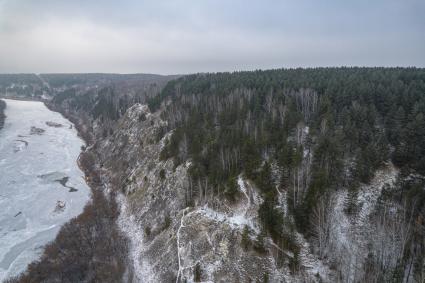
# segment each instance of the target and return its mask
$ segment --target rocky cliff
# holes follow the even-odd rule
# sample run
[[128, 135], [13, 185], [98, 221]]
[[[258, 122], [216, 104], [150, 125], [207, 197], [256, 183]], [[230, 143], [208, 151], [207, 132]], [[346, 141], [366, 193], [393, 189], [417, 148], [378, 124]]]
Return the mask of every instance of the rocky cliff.
[[[258, 209], [262, 199], [255, 186], [241, 174], [238, 180], [238, 187], [241, 197], [236, 203], [221, 200], [216, 196], [207, 194], [202, 196], [192, 205], [186, 204], [187, 196], [190, 192], [190, 180], [187, 173], [190, 163], [188, 162], [175, 167], [172, 160], [160, 161], [161, 149], [171, 133], [160, 136], [165, 123], [160, 117], [160, 112], [151, 114], [146, 105], [136, 104], [130, 108], [117, 125], [119, 129], [114, 135], [99, 143], [97, 148], [101, 154], [110, 190], [121, 191], [117, 199], [121, 209], [119, 224], [130, 240], [131, 277], [134, 281], [151, 282], [192, 282], [198, 279], [205, 282], [260, 282], [268, 278], [272, 282], [311, 282], [332, 276], [332, 272], [317, 259], [310, 255], [309, 247], [303, 247], [303, 255], [306, 259], [306, 264], [294, 275], [284, 262], [277, 262], [277, 254], [281, 252], [271, 239], [265, 236], [262, 240]], [[299, 236], [304, 245], [309, 245]], [[288, 253], [287, 260], [292, 257]]]

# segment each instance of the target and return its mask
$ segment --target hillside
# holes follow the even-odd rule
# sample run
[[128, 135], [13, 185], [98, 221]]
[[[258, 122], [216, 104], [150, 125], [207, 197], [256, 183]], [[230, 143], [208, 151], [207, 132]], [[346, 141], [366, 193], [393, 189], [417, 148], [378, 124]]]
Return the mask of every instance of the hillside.
[[71, 91], [82, 93], [81, 92], [95, 91], [107, 87], [113, 87], [119, 89], [121, 93], [133, 92], [133, 96], [137, 92], [142, 92], [147, 85], [154, 84], [158, 86], [165, 84], [168, 81], [179, 76], [166, 76], [151, 74], [120, 74], [98, 73], [66, 73], [62, 74], [0, 74], [0, 97], [9, 97], [23, 99], [49, 100], [59, 94]]
[[[80, 282], [89, 282], [101, 278], [105, 282], [121, 279], [126, 282], [418, 282], [424, 281], [425, 229], [424, 222], [425, 190], [425, 70], [413, 68], [317, 68], [189, 75], [144, 85], [143, 90], [134, 91], [134, 85], [116, 86], [93, 87], [92, 82], [83, 82], [87, 89], [80, 87], [66, 88], [55, 96], [48, 105], [74, 121], [89, 144], [84, 153], [87, 175], [95, 172], [94, 201], [87, 212], [64, 229], [58, 243], [46, 251], [41, 261], [32, 265], [27, 274], [16, 281], [27, 282], [36, 274], [41, 281], [52, 282], [61, 281], [61, 268], [77, 274]], [[71, 244], [60, 252], [67, 238], [76, 236], [95, 244], [74, 252]], [[71, 228], [98, 221], [95, 233]], [[72, 264], [72, 257], [78, 257], [81, 262], [95, 262], [92, 266]], [[98, 259], [105, 253], [112, 267]], [[106, 276], [113, 269], [114, 278]]]

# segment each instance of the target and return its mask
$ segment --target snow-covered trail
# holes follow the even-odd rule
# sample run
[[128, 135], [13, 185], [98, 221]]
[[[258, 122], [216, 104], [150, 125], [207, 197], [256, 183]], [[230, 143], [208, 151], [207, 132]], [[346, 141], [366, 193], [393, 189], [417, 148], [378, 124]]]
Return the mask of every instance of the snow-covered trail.
[[[176, 281], [176, 283], [179, 283], [180, 278], [182, 269], [181, 259], [180, 252], [180, 247], [181, 249], [180, 242], [180, 232], [183, 227], [184, 229], [184, 220], [186, 215], [185, 214], [188, 209], [189, 208], [185, 208], [182, 212], [183, 214], [180, 220], [180, 225], [178, 229], [177, 230], [176, 239], [177, 237], [177, 248], [178, 266], [178, 271]], [[194, 213], [192, 212], [187, 215]]]

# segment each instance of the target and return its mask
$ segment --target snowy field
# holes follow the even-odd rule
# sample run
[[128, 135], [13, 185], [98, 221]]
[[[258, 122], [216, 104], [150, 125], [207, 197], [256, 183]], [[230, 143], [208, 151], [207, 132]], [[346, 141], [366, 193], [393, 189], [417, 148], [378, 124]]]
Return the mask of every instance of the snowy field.
[[70, 122], [57, 113], [49, 110], [40, 102], [17, 101], [5, 99], [7, 106], [5, 113], [7, 117], [3, 128], [0, 132], [0, 282], [8, 277], [16, 275], [25, 270], [26, 266], [39, 257], [45, 244], [54, 239], [62, 224], [81, 213], [85, 204], [89, 199], [90, 191], [84, 180], [84, 175], [77, 165], [77, 160], [83, 141], [77, 136], [77, 132]]

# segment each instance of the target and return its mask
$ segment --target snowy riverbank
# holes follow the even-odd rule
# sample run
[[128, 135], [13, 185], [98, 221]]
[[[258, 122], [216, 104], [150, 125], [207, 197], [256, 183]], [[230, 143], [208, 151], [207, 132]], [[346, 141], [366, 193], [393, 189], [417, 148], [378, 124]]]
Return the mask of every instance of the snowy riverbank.
[[5, 113], [7, 117], [3, 128], [0, 132], [0, 205], [1, 209], [0, 214], [0, 281], [7, 277], [15, 275], [25, 270], [26, 266], [40, 255], [44, 245], [54, 239], [62, 224], [81, 213], [90, 196], [90, 191], [84, 180], [84, 174], [78, 167], [76, 160], [84, 143], [78, 136], [77, 132], [70, 122], [58, 113], [48, 110], [42, 102], [6, 100], [7, 106]]

